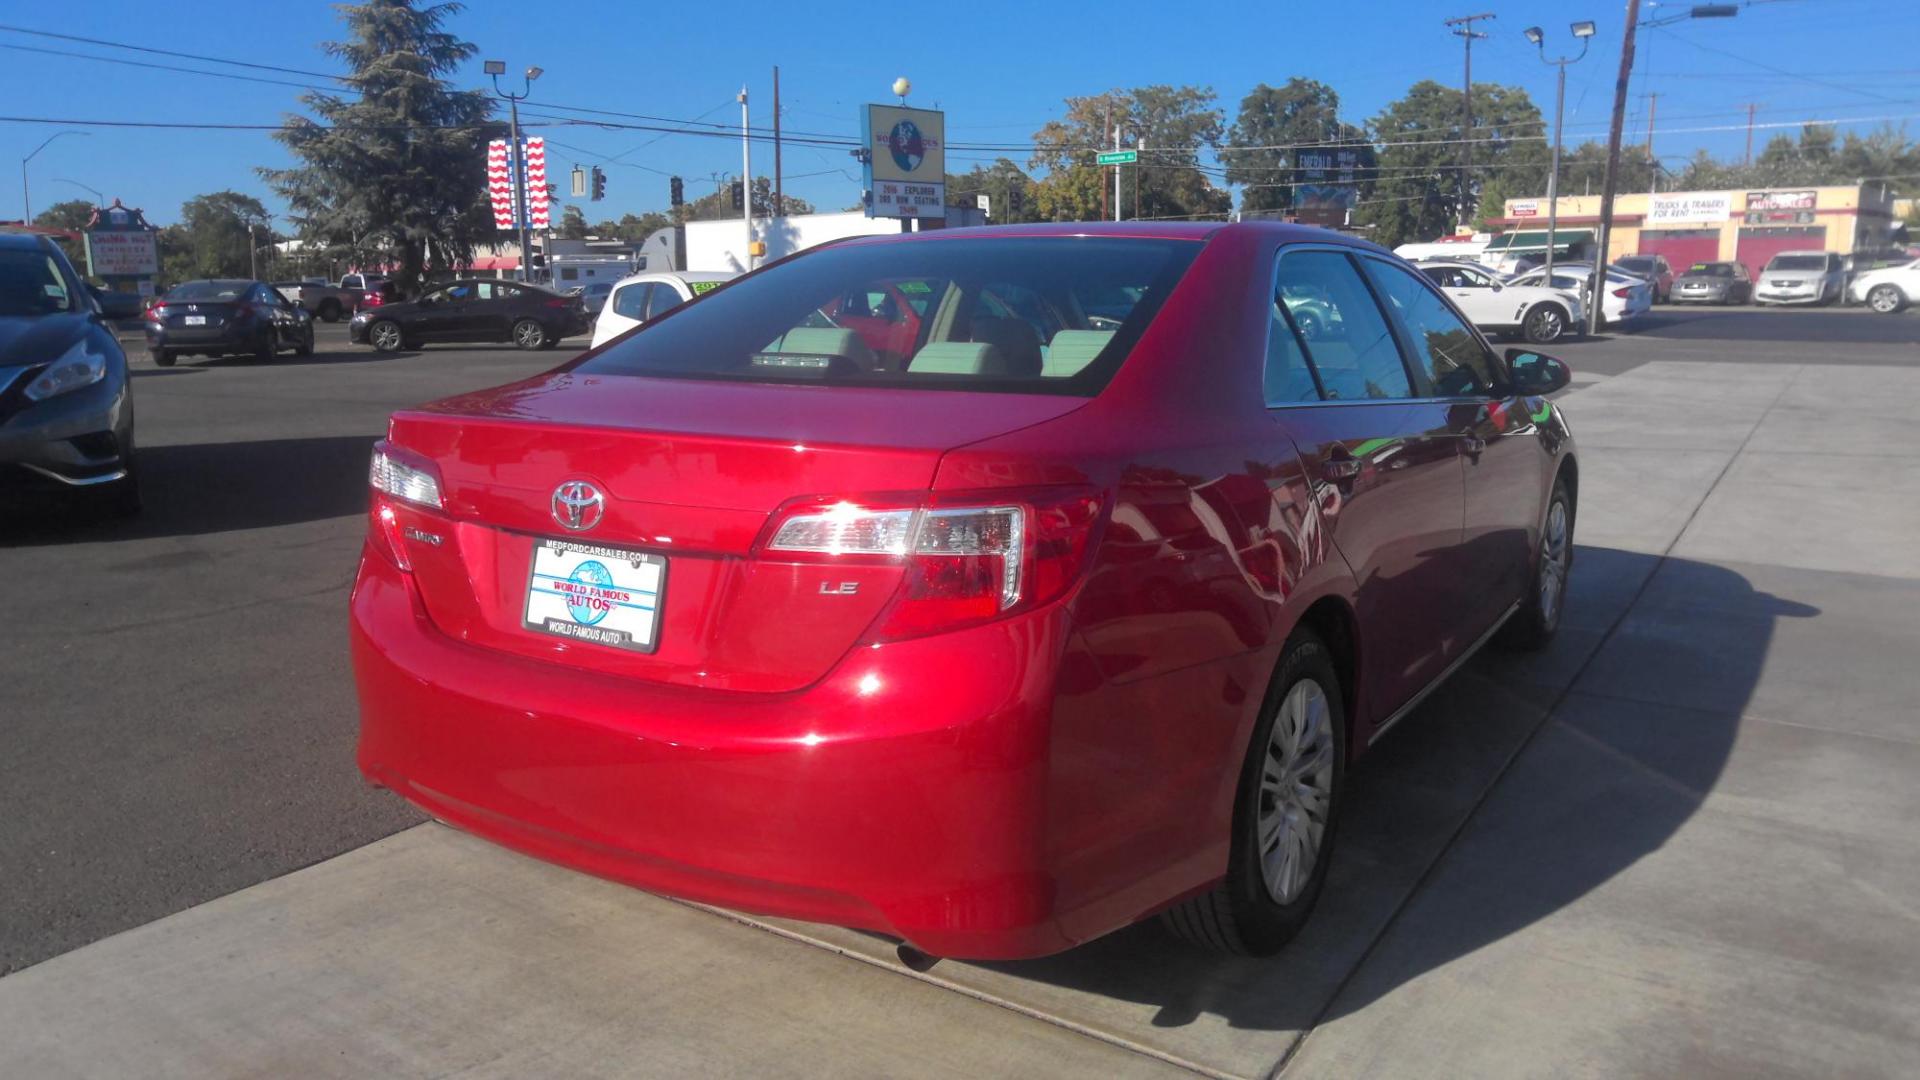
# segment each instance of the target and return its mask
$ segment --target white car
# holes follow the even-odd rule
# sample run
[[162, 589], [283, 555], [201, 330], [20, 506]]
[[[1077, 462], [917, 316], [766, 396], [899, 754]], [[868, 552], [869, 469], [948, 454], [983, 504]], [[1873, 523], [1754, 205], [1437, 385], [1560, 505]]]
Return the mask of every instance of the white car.
[[1798, 303], [1822, 305], [1842, 299], [1845, 288], [1845, 271], [1839, 254], [1822, 251], [1789, 251], [1776, 254], [1754, 278], [1753, 297], [1756, 304], [1789, 304]]
[[[1609, 265], [1607, 270], [1605, 287], [1601, 295], [1600, 312], [1602, 325], [1619, 325], [1644, 315], [1652, 306], [1653, 283]], [[1551, 289], [1571, 298], [1585, 296], [1593, 268], [1590, 263], [1555, 263]], [[1508, 285], [1540, 286], [1546, 284], [1544, 266], [1509, 278]]]
[[1505, 284], [1483, 266], [1456, 261], [1434, 260], [1418, 263], [1420, 270], [1444, 291], [1476, 327], [1489, 334], [1518, 335], [1535, 344], [1549, 344], [1569, 334], [1579, 334], [1584, 323], [1584, 307], [1577, 295], [1568, 296], [1547, 287]]
[[1858, 274], [1849, 288], [1848, 294], [1850, 302], [1867, 304], [1874, 311], [1886, 314], [1893, 314], [1920, 300], [1920, 259], [1906, 264], [1871, 270]]
[[615, 284], [612, 293], [596, 319], [591, 345], [596, 347], [738, 276], [733, 273], [688, 272], [671, 271], [643, 273], [626, 277]]

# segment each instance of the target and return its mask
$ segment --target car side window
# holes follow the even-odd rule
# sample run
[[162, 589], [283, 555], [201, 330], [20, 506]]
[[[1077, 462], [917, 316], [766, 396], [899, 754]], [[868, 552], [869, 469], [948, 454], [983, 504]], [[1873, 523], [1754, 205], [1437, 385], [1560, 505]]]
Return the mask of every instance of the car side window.
[[654, 287], [652, 283], [641, 282], [623, 287], [614, 292], [609, 304], [616, 315], [637, 321], [643, 321], [647, 318], [646, 314], [650, 293]]
[[1265, 405], [1270, 408], [1321, 400], [1319, 385], [1288, 312], [1284, 297], [1276, 290], [1270, 314], [1264, 373]]
[[683, 301], [678, 292], [668, 285], [657, 283], [652, 288], [651, 297], [646, 306], [646, 319], [657, 318], [681, 304]]
[[1440, 397], [1490, 396], [1498, 384], [1492, 356], [1472, 330], [1423, 279], [1401, 267], [1372, 258], [1364, 260], [1369, 274], [1397, 315], [1412, 344], [1414, 361], [1424, 369], [1433, 394]]
[[1280, 298], [1304, 342], [1308, 362], [1319, 375], [1327, 400], [1392, 399], [1414, 397], [1412, 384], [1396, 342], [1384, 316], [1353, 262], [1342, 252], [1322, 249], [1290, 251], [1281, 256], [1277, 278]]

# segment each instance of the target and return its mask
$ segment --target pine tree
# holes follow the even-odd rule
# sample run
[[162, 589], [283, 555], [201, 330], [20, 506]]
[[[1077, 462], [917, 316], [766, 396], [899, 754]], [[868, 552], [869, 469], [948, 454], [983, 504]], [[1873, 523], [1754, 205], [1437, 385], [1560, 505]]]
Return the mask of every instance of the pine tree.
[[276, 136], [302, 163], [294, 168], [261, 171], [291, 208], [291, 219], [303, 240], [321, 245], [329, 257], [363, 266], [392, 266], [401, 289], [415, 291], [427, 269], [443, 270], [470, 259], [477, 244], [494, 237], [486, 178], [486, 142], [505, 133], [502, 125], [491, 122], [495, 102], [482, 90], [458, 90], [445, 78], [478, 49], [441, 28], [463, 5], [449, 2], [421, 6], [417, 0], [368, 0], [340, 7], [349, 40], [326, 44], [326, 51], [346, 64], [345, 93], [307, 93], [301, 101], [319, 120], [294, 115]]

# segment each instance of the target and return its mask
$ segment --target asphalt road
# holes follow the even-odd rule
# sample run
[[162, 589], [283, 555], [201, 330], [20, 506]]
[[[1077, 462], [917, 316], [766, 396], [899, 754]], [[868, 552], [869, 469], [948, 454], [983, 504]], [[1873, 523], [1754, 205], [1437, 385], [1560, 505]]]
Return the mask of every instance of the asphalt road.
[[[324, 327], [316, 356], [273, 363], [191, 360], [160, 370], [135, 353], [136, 403], [148, 510], [135, 522], [95, 523], [17, 505], [0, 506], [0, 575], [8, 602], [0, 633], [0, 863], [0, 974], [383, 838], [420, 820], [395, 797], [362, 785], [352, 755], [356, 716], [346, 655], [344, 607], [362, 535], [366, 454], [391, 409], [532, 374], [572, 356], [582, 338], [534, 355], [505, 346], [442, 348], [385, 356], [346, 344], [343, 326]], [[1556, 346], [1582, 381], [1605, 379], [1654, 360], [1920, 365], [1920, 312], [1888, 318], [1856, 310], [1658, 310], [1640, 330]]]

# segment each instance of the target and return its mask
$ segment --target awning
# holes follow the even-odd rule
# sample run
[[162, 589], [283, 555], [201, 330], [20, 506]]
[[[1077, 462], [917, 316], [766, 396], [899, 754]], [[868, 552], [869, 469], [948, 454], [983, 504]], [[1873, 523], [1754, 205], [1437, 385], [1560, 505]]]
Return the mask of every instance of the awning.
[[[1545, 251], [1549, 233], [1544, 230], [1534, 231], [1529, 230], [1505, 233], [1495, 237], [1488, 244], [1486, 251]], [[1557, 229], [1552, 233], [1556, 250], [1580, 244], [1593, 242], [1595, 233], [1590, 229]]]

